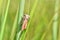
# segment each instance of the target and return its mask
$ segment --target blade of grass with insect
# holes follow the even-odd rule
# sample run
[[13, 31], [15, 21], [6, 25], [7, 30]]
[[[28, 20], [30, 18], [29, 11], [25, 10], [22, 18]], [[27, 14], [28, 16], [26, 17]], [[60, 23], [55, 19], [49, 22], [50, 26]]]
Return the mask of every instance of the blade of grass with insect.
[[[19, 14], [18, 17], [19, 15], [18, 21], [18, 25], [20, 23], [23, 16], [24, 12], [25, 0], [21, 0], [19, 6]], [[19, 34], [17, 37], [20, 36]], [[20, 27], [21, 27], [21, 26], [20, 25]]]
[[7, 17], [9, 7], [10, 3], [10, 0], [8, 0], [7, 7], [5, 12], [5, 16], [3, 21], [2, 22], [1, 28], [2, 27], [1, 29], [0, 38], [0, 40], [4, 39], [3, 38], [4, 30]]
[[34, 4], [30, 13], [30, 18], [29, 22], [27, 26], [27, 29], [25, 33], [21, 38], [21, 40], [24, 40], [26, 35], [26, 33], [29, 29], [30, 24], [34, 14], [35, 9], [38, 4], [37, 5], [38, 1], [39, 0], [35, 0]]
[[55, 0], [55, 12], [54, 17], [53, 21], [54, 19], [53, 24], [53, 39], [51, 40], [57, 40], [57, 36], [58, 24], [58, 18], [59, 14], [58, 16], [59, 4], [59, 0]]

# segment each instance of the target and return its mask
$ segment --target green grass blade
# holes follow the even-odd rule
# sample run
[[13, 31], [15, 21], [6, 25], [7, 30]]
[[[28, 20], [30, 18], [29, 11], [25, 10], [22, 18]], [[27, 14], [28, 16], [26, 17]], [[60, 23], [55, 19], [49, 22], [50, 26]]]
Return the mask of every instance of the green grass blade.
[[11, 0], [8, 0], [7, 7], [5, 12], [5, 16], [3, 22], [2, 23], [2, 27], [1, 25], [2, 29], [1, 27], [0, 39], [1, 40], [3, 39], [4, 30], [7, 17], [9, 7], [10, 1]]
[[[19, 24], [23, 16], [24, 12], [25, 0], [21, 0], [20, 2], [19, 9], [19, 13], [18, 17], [19, 15], [18, 22]], [[19, 28], [22, 26], [18, 27]]]
[[53, 40], [57, 40], [57, 35], [58, 23], [58, 14], [59, 4], [59, 0], [56, 0], [55, 7], [55, 13], [53, 21]]
[[18, 24], [20, 22], [22, 17], [23, 17], [24, 11], [25, 0], [21, 0], [20, 2], [19, 9], [19, 17]]

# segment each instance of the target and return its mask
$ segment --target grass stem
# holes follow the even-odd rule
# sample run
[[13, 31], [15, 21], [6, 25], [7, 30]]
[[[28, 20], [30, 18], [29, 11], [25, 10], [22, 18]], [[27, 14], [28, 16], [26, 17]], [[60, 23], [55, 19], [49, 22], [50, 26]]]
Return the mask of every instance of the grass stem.
[[10, 4], [10, 0], [8, 0], [8, 1], [5, 13], [4, 19], [1, 26], [2, 28], [1, 27], [0, 39], [1, 40], [3, 39], [4, 30], [7, 17], [8, 13], [9, 6]]

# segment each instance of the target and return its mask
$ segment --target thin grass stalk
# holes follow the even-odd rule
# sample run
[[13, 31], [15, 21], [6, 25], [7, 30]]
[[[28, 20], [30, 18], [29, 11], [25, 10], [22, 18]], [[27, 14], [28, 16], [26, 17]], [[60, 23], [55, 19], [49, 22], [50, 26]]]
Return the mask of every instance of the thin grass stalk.
[[8, 1], [5, 13], [4, 19], [1, 26], [2, 28], [1, 27], [0, 39], [1, 40], [3, 39], [4, 30], [7, 17], [9, 7], [10, 1], [11, 0], [8, 0]]
[[[27, 14], [30, 15], [30, 1], [32, 0], [28, 0], [28, 4], [26, 5], [25, 3], [25, 6], [27, 6], [26, 11], [27, 12], [23, 14]], [[20, 35], [20, 40], [22, 40], [25, 34], [25, 31], [24, 33], [22, 33], [21, 37]], [[27, 0], [24, 2], [26, 3]], [[20, 33], [21, 35], [21, 32]]]
[[27, 26], [27, 29], [23, 38], [24, 40], [25, 38], [27, 30], [28, 31], [31, 21], [32, 18], [35, 10], [38, 3], [38, 0], [35, 0], [35, 2], [30, 13], [30, 20]]
[[17, 10], [17, 12], [15, 18], [13, 25], [13, 27], [11, 33], [10, 40], [14, 40], [15, 32], [17, 26], [18, 18], [18, 11], [19, 7]]
[[17, 35], [16, 40], [21, 40], [20, 37], [21, 39], [21, 35], [22, 31], [20, 31]]
[[25, 0], [21, 0], [20, 2], [19, 9], [19, 17], [18, 22], [19, 24], [23, 16], [24, 12], [24, 10]]
[[1, 26], [2, 24], [5, 16], [6, 8], [5, 10], [6, 6], [5, 8], [6, 4], [6, 2], [5, 4], [6, 0], [1, 0], [1, 7], [0, 11], [1, 15]]
[[59, 4], [59, 0], [56, 0], [55, 7], [55, 12], [54, 17], [53, 21], [54, 19], [53, 26], [53, 39], [51, 40], [57, 40], [57, 35], [58, 23], [58, 16]]
[[[19, 15], [18, 21], [18, 23], [19, 25], [23, 16], [24, 12], [25, 0], [21, 0], [19, 6], [19, 14], [18, 17]], [[17, 37], [21, 35], [19, 33]], [[18, 27], [19, 28], [22, 26]]]

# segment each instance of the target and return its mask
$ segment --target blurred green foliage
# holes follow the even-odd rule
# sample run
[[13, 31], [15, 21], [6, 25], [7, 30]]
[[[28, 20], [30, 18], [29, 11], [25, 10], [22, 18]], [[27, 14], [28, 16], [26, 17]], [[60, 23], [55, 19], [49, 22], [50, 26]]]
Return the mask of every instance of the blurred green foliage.
[[[29, 14], [30, 15], [30, 19], [25, 33], [22, 34], [21, 40], [53, 40], [53, 22], [54, 22], [53, 18], [55, 14], [55, 5], [57, 5], [55, 4], [56, 3], [56, 0], [25, 0], [25, 6], [24, 6], [24, 14]], [[7, 19], [5, 24], [5, 28], [4, 28], [3, 40], [14, 40], [13, 38], [14, 38], [14, 36], [16, 35], [17, 27], [18, 24], [17, 24], [18, 20], [17, 17], [19, 16], [17, 15], [18, 14], [17, 11], [20, 11], [18, 10], [19, 4], [20, 3], [20, 0], [10, 0], [10, 4], [9, 3], [8, 14], [7, 14]], [[0, 0], [0, 33], [1, 33], [1, 29], [2, 28], [1, 26], [4, 19], [4, 16], [5, 16], [5, 11], [6, 11], [7, 4], [9, 0]], [[58, 20], [57, 20], [58, 21], [58, 26], [57, 27], [58, 29], [57, 29], [58, 31], [57, 31], [57, 40], [60, 40], [60, 5], [58, 6]], [[60, 0], [59, 0], [59, 4], [60, 4]], [[58, 1], [58, 0], [57, 0]], [[21, 13], [20, 13], [21, 14]], [[15, 27], [16, 26], [16, 27]]]

